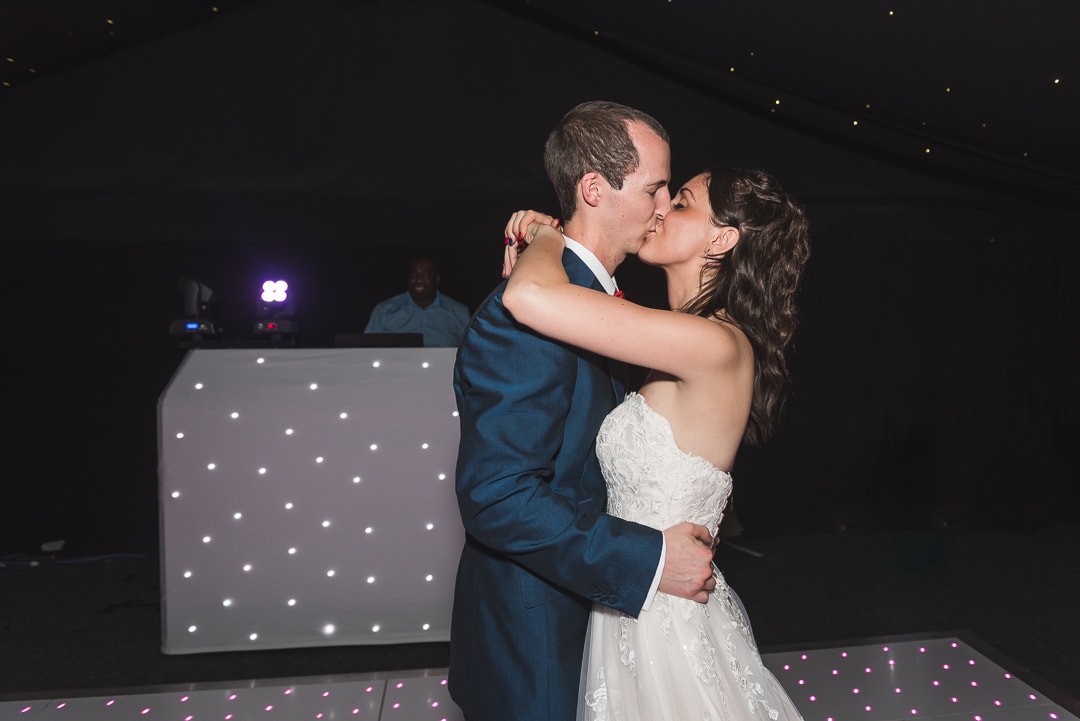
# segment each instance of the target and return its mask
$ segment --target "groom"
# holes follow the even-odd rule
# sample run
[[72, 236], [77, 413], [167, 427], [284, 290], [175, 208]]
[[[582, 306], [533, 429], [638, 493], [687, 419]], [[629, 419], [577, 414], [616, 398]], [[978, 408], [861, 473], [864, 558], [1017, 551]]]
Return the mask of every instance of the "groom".
[[[685, 522], [662, 532], [605, 514], [606, 492], [595, 452], [595, 436], [604, 417], [625, 395], [622, 364], [548, 340], [517, 324], [502, 305], [503, 283], [483, 302], [471, 321], [457, 355], [454, 382], [461, 429], [456, 488], [466, 539], [457, 574], [451, 631], [449, 690], [469, 721], [567, 721], [574, 718], [588, 614], [593, 601], [636, 617], [658, 591], [705, 602], [712, 587], [708, 530]], [[572, 283], [611, 293], [617, 290], [611, 274], [627, 255], [636, 252], [670, 202], [668, 134], [655, 119], [635, 109], [609, 102], [588, 102], [573, 108], [552, 132], [545, 147], [545, 165], [559, 198], [567, 238], [563, 264]]]

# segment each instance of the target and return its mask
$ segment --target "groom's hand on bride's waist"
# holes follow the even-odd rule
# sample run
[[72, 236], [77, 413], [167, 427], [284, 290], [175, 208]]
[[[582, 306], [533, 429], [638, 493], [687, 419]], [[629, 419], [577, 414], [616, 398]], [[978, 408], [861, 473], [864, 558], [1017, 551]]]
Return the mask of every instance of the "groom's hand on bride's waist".
[[664, 593], [690, 599], [702, 603], [706, 602], [716, 583], [712, 573], [712, 562], [713, 554], [710, 533], [706, 527], [688, 522], [683, 522], [664, 531], [666, 549], [664, 566], [658, 590]]

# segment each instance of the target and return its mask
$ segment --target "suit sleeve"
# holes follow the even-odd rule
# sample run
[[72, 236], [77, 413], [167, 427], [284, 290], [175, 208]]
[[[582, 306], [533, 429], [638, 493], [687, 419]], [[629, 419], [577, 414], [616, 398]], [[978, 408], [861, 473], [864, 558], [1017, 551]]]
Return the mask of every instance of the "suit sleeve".
[[494, 295], [475, 316], [458, 355], [455, 383], [461, 417], [461, 438], [456, 485], [460, 511], [467, 533], [476, 541], [558, 587], [633, 615], [639, 612], [652, 583], [659, 561], [662, 538], [660, 531], [604, 514], [603, 501], [588, 484], [602, 483], [593, 465], [591, 476], [583, 459], [594, 455], [595, 426], [586, 438], [567, 425], [583, 359], [577, 351], [539, 336], [515, 323], [501, 305], [501, 294]]

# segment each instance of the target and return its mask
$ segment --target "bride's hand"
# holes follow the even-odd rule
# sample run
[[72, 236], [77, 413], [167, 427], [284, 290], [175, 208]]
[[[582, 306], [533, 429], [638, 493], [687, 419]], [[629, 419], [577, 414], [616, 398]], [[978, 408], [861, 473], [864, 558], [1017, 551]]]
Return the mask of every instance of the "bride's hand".
[[559, 219], [533, 210], [519, 210], [512, 214], [504, 230], [504, 255], [502, 276], [505, 278], [509, 276], [519, 254], [531, 241], [540, 226], [549, 226], [561, 231], [561, 225]]
[[505, 237], [513, 240], [519, 243], [523, 242], [527, 243], [532, 237], [527, 238], [529, 226], [533, 223], [538, 223], [560, 229], [560, 220], [551, 216], [534, 210], [519, 210], [512, 214], [505, 228]]

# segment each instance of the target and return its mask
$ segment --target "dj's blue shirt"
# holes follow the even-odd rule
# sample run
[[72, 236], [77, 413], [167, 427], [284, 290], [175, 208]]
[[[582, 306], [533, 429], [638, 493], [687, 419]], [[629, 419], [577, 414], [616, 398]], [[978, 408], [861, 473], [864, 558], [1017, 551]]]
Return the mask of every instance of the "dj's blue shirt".
[[422, 308], [415, 303], [407, 291], [376, 304], [364, 332], [369, 333], [423, 333], [424, 347], [455, 347], [459, 345], [470, 317], [467, 306], [436, 291], [435, 300], [426, 308]]

